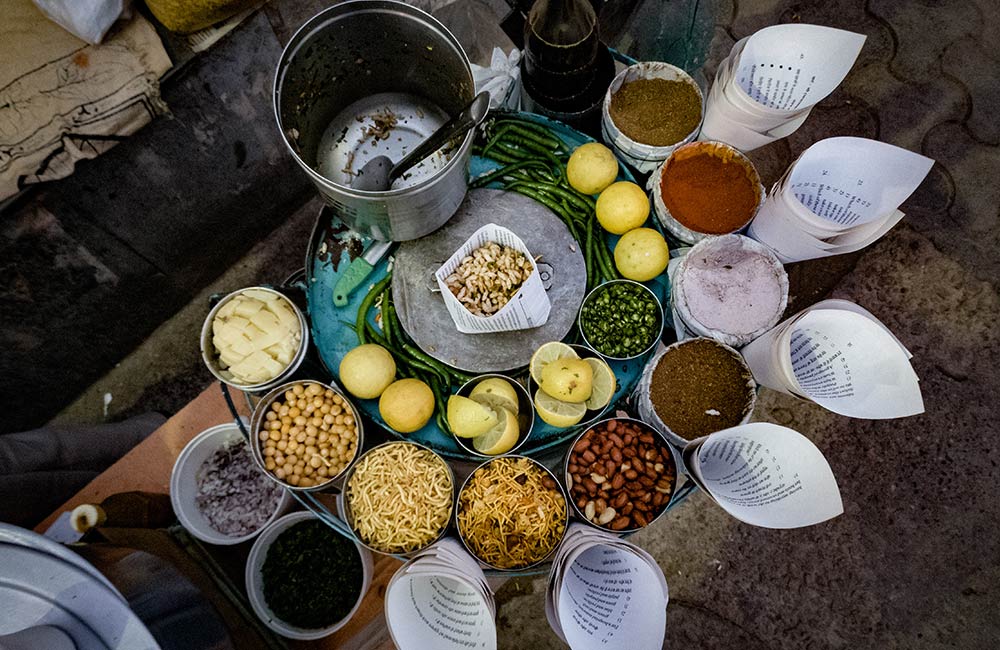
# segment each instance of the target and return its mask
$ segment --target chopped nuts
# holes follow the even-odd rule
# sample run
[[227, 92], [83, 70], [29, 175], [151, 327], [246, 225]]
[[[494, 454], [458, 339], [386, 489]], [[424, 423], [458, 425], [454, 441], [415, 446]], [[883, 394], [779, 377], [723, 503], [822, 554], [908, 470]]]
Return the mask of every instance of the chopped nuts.
[[496, 314], [515, 295], [534, 269], [532, 261], [518, 250], [491, 241], [472, 251], [471, 255], [465, 257], [455, 271], [446, 278], [445, 283], [457, 299], [473, 314], [486, 317]]

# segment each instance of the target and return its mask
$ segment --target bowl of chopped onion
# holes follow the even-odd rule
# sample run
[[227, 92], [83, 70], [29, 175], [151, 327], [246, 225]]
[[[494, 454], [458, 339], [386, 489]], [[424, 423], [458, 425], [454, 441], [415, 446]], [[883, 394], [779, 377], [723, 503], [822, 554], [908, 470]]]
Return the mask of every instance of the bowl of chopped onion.
[[170, 496], [174, 511], [183, 527], [199, 540], [216, 545], [231, 545], [250, 540], [289, 509], [294, 501], [290, 493], [266, 477], [255, 462], [239, 429], [235, 424], [224, 424], [209, 428], [196, 436], [182, 450], [173, 467], [170, 483]]

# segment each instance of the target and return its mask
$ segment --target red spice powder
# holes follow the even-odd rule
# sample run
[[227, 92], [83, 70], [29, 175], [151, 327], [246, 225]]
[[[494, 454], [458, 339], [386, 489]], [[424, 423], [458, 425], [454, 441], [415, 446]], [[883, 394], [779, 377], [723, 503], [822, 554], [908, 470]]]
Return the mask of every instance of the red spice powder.
[[661, 194], [665, 205], [675, 219], [688, 228], [699, 233], [719, 235], [733, 232], [744, 226], [751, 218], [758, 204], [758, 189], [756, 180], [751, 178], [751, 170], [728, 151], [699, 146], [686, 150], [679, 150], [665, 167], [660, 180]]

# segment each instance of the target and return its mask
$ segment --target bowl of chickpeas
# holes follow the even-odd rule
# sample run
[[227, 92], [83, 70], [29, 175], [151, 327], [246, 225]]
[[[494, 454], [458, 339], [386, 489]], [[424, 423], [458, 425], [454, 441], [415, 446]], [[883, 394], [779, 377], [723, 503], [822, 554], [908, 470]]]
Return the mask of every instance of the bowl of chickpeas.
[[333, 481], [344, 475], [358, 456], [363, 442], [363, 427], [358, 411], [340, 391], [322, 382], [308, 380], [291, 382], [278, 386], [265, 395], [254, 410], [251, 419], [251, 434], [255, 444], [251, 445], [254, 459], [271, 479], [291, 490], [312, 491], [324, 489]]

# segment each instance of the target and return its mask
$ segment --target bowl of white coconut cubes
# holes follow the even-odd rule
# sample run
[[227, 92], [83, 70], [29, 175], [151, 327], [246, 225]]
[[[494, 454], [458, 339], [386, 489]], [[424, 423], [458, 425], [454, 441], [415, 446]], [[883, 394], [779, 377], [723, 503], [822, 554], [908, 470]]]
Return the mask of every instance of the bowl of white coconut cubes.
[[285, 296], [276, 290], [265, 287], [250, 287], [233, 292], [221, 299], [209, 313], [203, 325], [201, 336], [201, 350], [204, 361], [211, 373], [222, 382], [239, 389], [252, 392], [265, 391], [281, 383], [297, 369], [304, 359], [308, 345], [308, 324], [301, 310]]

